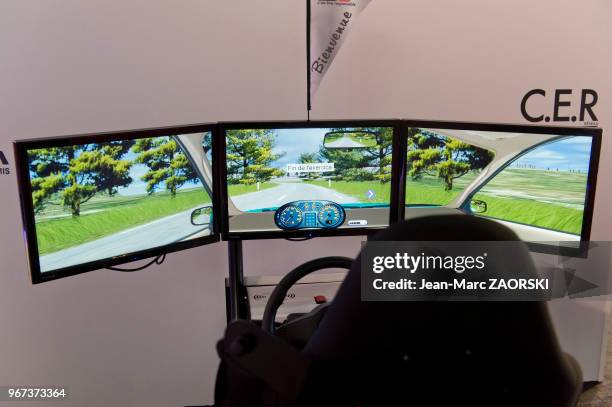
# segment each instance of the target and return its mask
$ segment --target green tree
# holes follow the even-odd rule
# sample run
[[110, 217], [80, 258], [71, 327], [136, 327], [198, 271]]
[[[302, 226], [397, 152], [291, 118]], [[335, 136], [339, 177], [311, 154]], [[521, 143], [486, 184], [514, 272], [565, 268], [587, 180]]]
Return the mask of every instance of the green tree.
[[[390, 182], [391, 176], [393, 129], [376, 127], [372, 128], [366, 127], [359, 127], [354, 129], [340, 128], [333, 128], [329, 131], [345, 131], [350, 130], [367, 132], [376, 134], [376, 146], [368, 148], [363, 148], [329, 149], [322, 147], [319, 154], [325, 159], [335, 164], [335, 172], [337, 176], [347, 180], [354, 180], [358, 181], [367, 180], [378, 180], [382, 183]], [[367, 169], [369, 168], [376, 168], [375, 172]]]
[[61, 205], [69, 207], [73, 216], [79, 216], [81, 206], [95, 195], [96, 187], [88, 177], [88, 173], [82, 173], [79, 165], [75, 165], [75, 161], [84, 148], [80, 146], [70, 146], [45, 149], [40, 149], [30, 154], [30, 169], [33, 173], [32, 182], [32, 193], [35, 212], [40, 213], [53, 198], [58, 199]]
[[189, 182], [197, 182], [198, 177], [185, 154], [181, 151], [177, 141], [170, 137], [156, 137], [154, 138], [138, 139], [132, 148], [133, 152], [138, 154], [134, 162], [146, 165], [150, 169], [140, 178], [147, 183], [146, 188], [147, 194], [152, 194], [159, 188], [160, 184], [164, 184], [166, 189], [170, 192], [171, 196], [175, 197], [178, 189]]
[[284, 171], [278, 168], [270, 167], [272, 163], [282, 157], [283, 154], [274, 153], [273, 149], [276, 142], [276, 137], [272, 130], [266, 129], [260, 129], [258, 130], [228, 130], [226, 139], [227, 151], [228, 177], [229, 181], [234, 183], [251, 184], [268, 181], [273, 177], [283, 175]]
[[109, 196], [114, 196], [117, 192], [119, 187], [125, 187], [131, 184], [133, 181], [129, 174], [133, 163], [129, 160], [121, 159], [128, 153], [135, 143], [135, 140], [123, 140], [121, 141], [114, 141], [98, 145], [91, 151], [82, 152], [76, 160], [74, 164], [79, 166], [79, 170], [84, 172], [88, 171], [99, 191], [104, 191]]
[[40, 149], [29, 152], [29, 168], [32, 175], [31, 180], [33, 204], [35, 212], [38, 213], [43, 210], [50, 201], [52, 197], [56, 196], [62, 189], [68, 186], [68, 181], [66, 175], [68, 173], [70, 162], [75, 157], [78, 152], [79, 148], [75, 147], [58, 147], [56, 148]]
[[87, 173], [81, 171], [87, 171], [87, 167], [82, 163], [76, 163], [73, 161], [70, 167], [70, 171], [67, 175], [67, 178], [69, 186], [63, 189], [61, 193], [61, 199], [64, 206], [70, 207], [72, 216], [80, 216], [81, 205], [93, 198], [98, 190], [97, 186], [92, 181], [87, 179]]
[[[99, 192], [104, 191], [111, 196], [116, 193], [118, 187], [127, 185], [133, 181], [129, 176], [129, 172], [131, 165], [130, 161], [121, 159], [129, 150], [132, 142], [117, 141], [108, 143], [41, 149], [33, 151], [29, 157], [30, 170], [33, 174], [32, 181], [32, 194], [35, 212], [39, 213], [49, 204], [60, 204], [69, 208], [73, 216], [80, 216], [81, 206], [92, 198]], [[58, 202], [52, 202], [54, 198]]]
[[205, 155], [210, 158], [212, 158], [210, 155], [212, 151], [212, 133], [210, 132], [205, 132], [203, 136], [202, 142], [202, 146], [204, 150]]
[[367, 161], [361, 149], [345, 149], [327, 148], [322, 144], [319, 150], [319, 155], [323, 162], [327, 162], [334, 163], [334, 177], [338, 180], [345, 180], [349, 181], [352, 180], [351, 175], [351, 170], [360, 169], [367, 165]]
[[443, 181], [445, 190], [452, 190], [454, 181], [468, 172], [482, 169], [490, 163], [493, 157], [493, 152], [469, 144], [457, 139], [440, 135], [433, 132], [414, 128], [409, 130], [408, 141], [408, 174], [414, 179], [419, 179], [425, 174], [436, 176]]
[[373, 132], [376, 134], [376, 147], [365, 149], [364, 154], [369, 163], [369, 166], [378, 167], [376, 178], [382, 183], [390, 182], [391, 178], [392, 149], [393, 137], [393, 128], [387, 127], [381, 128], [359, 128], [358, 130]]

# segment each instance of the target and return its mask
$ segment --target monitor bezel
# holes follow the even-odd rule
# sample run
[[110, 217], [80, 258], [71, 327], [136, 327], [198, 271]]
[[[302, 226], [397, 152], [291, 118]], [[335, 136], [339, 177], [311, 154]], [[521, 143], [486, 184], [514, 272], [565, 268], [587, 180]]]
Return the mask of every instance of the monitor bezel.
[[[33, 284], [37, 284], [80, 274], [96, 270], [141, 260], [213, 243], [220, 241], [219, 228], [219, 216], [213, 216], [213, 233], [208, 236], [125, 254], [50, 271], [42, 272], [40, 268], [39, 257], [32, 197], [32, 190], [29, 169], [28, 150], [92, 143], [99, 143], [119, 140], [136, 139], [206, 132], [211, 132], [213, 161], [215, 148], [217, 125], [206, 123], [131, 130], [84, 134], [23, 140], [18, 140], [13, 143], [23, 226], [23, 235], [26, 247], [31, 278]], [[219, 213], [219, 203], [215, 199], [215, 193], [213, 184], [212, 206], [214, 215]], [[214, 160], [212, 164], [213, 180], [216, 176]]]
[[[588, 245], [583, 243], [590, 241], [600, 156], [602, 139], [602, 129], [597, 127], [589, 126], [582, 127], [508, 124], [466, 122], [440, 121], [430, 120], [403, 120], [401, 134], [403, 150], [401, 154], [405, 157], [407, 153], [407, 129], [414, 127], [438, 129], [469, 130], [542, 134], [550, 134], [562, 136], [587, 136], [592, 137], [591, 153], [587, 178], [587, 189], [585, 197], [585, 204], [582, 227], [579, 244], [573, 247], [553, 245], [536, 242], [525, 242], [532, 252], [558, 255], [566, 257], [585, 257]], [[403, 181], [397, 207], [395, 208], [397, 219], [404, 219], [406, 206], [406, 187], [407, 165], [407, 159], [402, 165]], [[497, 172], [489, 177], [489, 179], [497, 174]], [[465, 211], [464, 207], [457, 209]]]
[[[317, 237], [348, 236], [369, 236], [387, 228], [389, 226], [369, 228], [334, 229], [329, 230], [319, 229], [310, 229], [291, 231], [229, 231], [226, 153], [226, 131], [241, 129], [282, 129], [344, 127], [392, 127], [394, 131], [392, 145], [392, 160], [391, 185], [400, 180], [400, 166], [397, 160], [401, 157], [394, 153], [401, 143], [401, 120], [395, 119], [371, 119], [369, 120], [334, 120], [300, 121], [272, 121], [250, 122], [221, 122], [217, 133], [216, 154], [212, 161], [216, 162], [218, 178], [214, 189], [218, 195], [217, 199], [220, 204], [221, 229], [220, 229], [222, 240], [282, 239], [305, 239]], [[398, 192], [397, 188], [391, 188], [389, 212], [389, 225], [397, 222], [396, 212], [391, 209], [395, 207], [394, 203], [398, 198]]]

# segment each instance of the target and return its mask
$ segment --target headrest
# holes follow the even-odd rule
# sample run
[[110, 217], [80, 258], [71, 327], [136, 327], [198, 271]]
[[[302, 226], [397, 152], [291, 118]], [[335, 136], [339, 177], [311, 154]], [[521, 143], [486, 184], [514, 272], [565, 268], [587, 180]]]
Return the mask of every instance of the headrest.
[[432, 215], [412, 218], [393, 225], [376, 235], [373, 240], [392, 241], [520, 241], [517, 235], [507, 227], [496, 221], [477, 216], [456, 214], [458, 215]]

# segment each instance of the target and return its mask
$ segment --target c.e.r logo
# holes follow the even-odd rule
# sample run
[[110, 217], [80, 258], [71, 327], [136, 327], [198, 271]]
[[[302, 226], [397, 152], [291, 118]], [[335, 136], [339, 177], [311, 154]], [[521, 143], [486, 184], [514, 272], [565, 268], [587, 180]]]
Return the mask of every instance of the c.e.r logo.
[[530, 99], [537, 96], [546, 98], [547, 94], [545, 90], [541, 89], [533, 89], [525, 94], [521, 102], [521, 112], [523, 116], [527, 121], [535, 123], [540, 122], [567, 122], [571, 121], [574, 122], [578, 120], [587, 125], [596, 125], [598, 120], [593, 109], [598, 100], [598, 95], [596, 91], [591, 89], [582, 89], [580, 95], [580, 104], [576, 112], [576, 107], [571, 117], [568, 113], [562, 114], [561, 108], [572, 108], [571, 98], [573, 93], [573, 89], [556, 89], [554, 92], [554, 97], [552, 105], [552, 115], [538, 114], [532, 111], [528, 111], [527, 105]]

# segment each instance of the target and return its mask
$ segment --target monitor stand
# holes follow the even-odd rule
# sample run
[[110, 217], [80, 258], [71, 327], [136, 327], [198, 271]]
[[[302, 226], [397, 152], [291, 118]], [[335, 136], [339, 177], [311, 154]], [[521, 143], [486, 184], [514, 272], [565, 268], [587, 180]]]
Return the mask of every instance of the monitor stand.
[[244, 282], [243, 257], [242, 239], [228, 240], [228, 254], [229, 274], [226, 286], [226, 304], [227, 322], [229, 323], [238, 319], [250, 319], [250, 314], [247, 294]]

